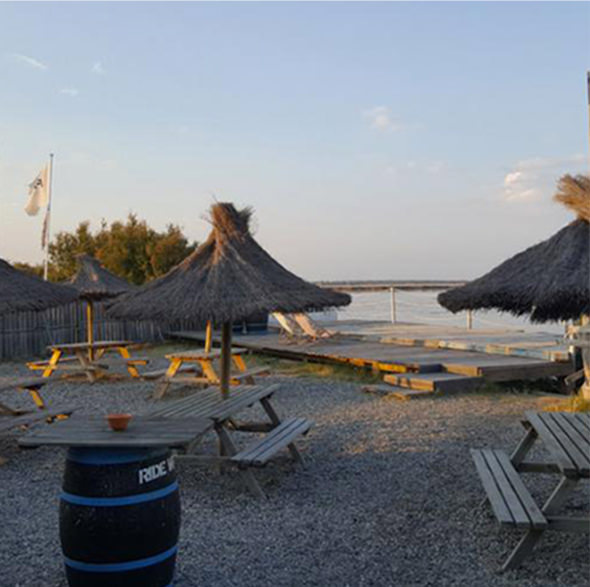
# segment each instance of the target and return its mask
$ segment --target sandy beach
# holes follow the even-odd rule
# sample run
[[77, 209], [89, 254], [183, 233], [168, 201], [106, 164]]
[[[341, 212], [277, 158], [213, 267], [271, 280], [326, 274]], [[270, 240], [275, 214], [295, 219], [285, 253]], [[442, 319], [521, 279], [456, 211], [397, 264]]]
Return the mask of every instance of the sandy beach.
[[[361, 393], [362, 383], [318, 377], [280, 375], [264, 379], [281, 384], [274, 403], [280, 414], [313, 418], [316, 426], [299, 444], [307, 463], [304, 470], [283, 459], [256, 473], [269, 498], [257, 501], [247, 492], [235, 472], [218, 473], [213, 468], [177, 463], [182, 499], [182, 524], [175, 586], [184, 587], [200, 585], [230, 586], [347, 585], [353, 586], [438, 585], [586, 585], [590, 571], [586, 535], [547, 533], [521, 569], [500, 575], [500, 564], [521, 535], [517, 532], [499, 529], [489, 507], [480, 508], [483, 492], [468, 451], [474, 447], [513, 448], [523, 432], [519, 420], [524, 411], [541, 406], [541, 396], [509, 392], [465, 393], [401, 403]], [[58, 507], [64, 452], [57, 448], [18, 449], [14, 432], [0, 440], [0, 453], [10, 460], [0, 468], [2, 527], [2, 585], [9, 587], [66, 586], [58, 535]], [[124, 381], [96, 384], [55, 382], [45, 387], [46, 401], [81, 404], [80, 415], [120, 410], [141, 413], [149, 408], [153, 383]], [[529, 487], [537, 499], [547, 496], [557, 481], [554, 476], [536, 475]], [[28, 372], [21, 364], [7, 363], [0, 365], [0, 382]], [[588, 511], [588, 485], [581, 486], [571, 505], [581, 511]], [[215, 439], [213, 434], [203, 441], [202, 451], [215, 451]], [[28, 396], [13, 394], [11, 404], [30, 404]], [[163, 402], [191, 391], [178, 387]]]

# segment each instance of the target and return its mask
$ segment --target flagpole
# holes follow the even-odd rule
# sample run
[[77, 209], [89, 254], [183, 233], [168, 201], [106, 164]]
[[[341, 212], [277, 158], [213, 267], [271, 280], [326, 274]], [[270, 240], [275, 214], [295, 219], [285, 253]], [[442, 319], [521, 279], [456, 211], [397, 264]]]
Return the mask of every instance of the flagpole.
[[49, 174], [48, 197], [48, 202], [46, 212], [45, 242], [44, 276], [44, 280], [47, 281], [48, 279], [49, 252], [50, 232], [50, 223], [51, 217], [50, 217], [52, 197], [53, 169], [53, 164], [54, 154], [50, 152], [49, 157], [50, 158], [49, 165]]

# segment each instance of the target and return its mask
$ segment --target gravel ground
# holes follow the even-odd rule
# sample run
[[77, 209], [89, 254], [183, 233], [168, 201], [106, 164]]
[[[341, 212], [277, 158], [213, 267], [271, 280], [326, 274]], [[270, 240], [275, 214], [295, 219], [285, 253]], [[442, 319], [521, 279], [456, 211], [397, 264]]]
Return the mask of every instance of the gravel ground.
[[[540, 400], [533, 396], [502, 393], [465, 394], [406, 402], [366, 396], [359, 384], [312, 377], [268, 377], [282, 385], [273, 402], [280, 414], [312, 417], [316, 424], [309, 435], [299, 443], [308, 467], [300, 470], [285, 459], [257, 473], [269, 498], [260, 502], [249, 495], [234, 472], [218, 473], [212, 469], [178, 463], [183, 514], [176, 586], [355, 586], [466, 585], [589, 585], [588, 535], [547, 532], [521, 570], [499, 575], [498, 567], [516, 543], [520, 533], [499, 529], [488, 508], [478, 508], [483, 492], [468, 451], [472, 447], [513, 448], [523, 432], [518, 420], [525, 410], [539, 408]], [[54, 448], [18, 450], [15, 432], [0, 439], [0, 454], [9, 459], [0, 469], [0, 544], [0, 586], [65, 586], [58, 536], [57, 506], [65, 452]], [[53, 383], [43, 388], [48, 402], [65, 401], [82, 405], [80, 413], [103, 413], [116, 410], [145, 411], [153, 383], [123, 381], [115, 383]], [[556, 482], [555, 476], [537, 475], [526, 480], [537, 500], [546, 497]], [[581, 484], [570, 504], [581, 512], [589, 508], [588, 484]], [[21, 365], [1, 364], [0, 382], [27, 373]], [[13, 404], [31, 402], [25, 395], [9, 396]], [[168, 396], [173, 399], [184, 392], [178, 388]], [[204, 449], [214, 447], [212, 438]]]

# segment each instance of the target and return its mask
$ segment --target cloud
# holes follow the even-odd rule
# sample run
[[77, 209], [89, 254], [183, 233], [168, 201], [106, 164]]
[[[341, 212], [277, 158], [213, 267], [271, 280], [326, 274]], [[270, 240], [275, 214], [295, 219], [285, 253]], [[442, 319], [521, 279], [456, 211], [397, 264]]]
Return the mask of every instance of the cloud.
[[364, 110], [362, 113], [362, 117], [369, 123], [370, 127], [383, 132], [387, 131], [392, 132], [401, 130], [403, 126], [400, 122], [393, 119], [390, 109], [385, 106], [377, 106], [370, 109]]
[[96, 74], [99, 75], [103, 75], [107, 72], [106, 71], [100, 61], [96, 61], [93, 65], [91, 69], [91, 72]]
[[61, 94], [66, 95], [72, 97], [77, 97], [79, 94], [79, 90], [76, 88], [63, 88], [58, 92]]
[[531, 158], [517, 162], [509, 172], [503, 178], [503, 199], [510, 202], [520, 202], [533, 201], [543, 198], [548, 198], [555, 190], [556, 182], [560, 176], [566, 173], [577, 173], [582, 171], [586, 158], [580, 153], [572, 156], [559, 158]]
[[36, 59], [32, 57], [25, 55], [17, 53], [13, 53], [12, 56], [14, 60], [27, 65], [34, 68], [42, 70], [47, 70], [48, 66]]

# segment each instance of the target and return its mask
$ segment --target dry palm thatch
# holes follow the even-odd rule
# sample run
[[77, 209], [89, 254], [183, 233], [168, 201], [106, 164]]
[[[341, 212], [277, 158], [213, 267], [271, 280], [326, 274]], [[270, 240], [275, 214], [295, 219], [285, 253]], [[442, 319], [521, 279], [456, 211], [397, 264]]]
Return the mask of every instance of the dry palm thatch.
[[590, 206], [590, 178], [583, 176], [572, 177], [566, 174], [559, 182], [556, 199], [576, 211], [579, 217], [550, 238], [512, 257], [488, 273], [464, 286], [446, 291], [438, 296], [439, 303], [452, 312], [481, 309], [496, 309], [518, 315], [530, 314], [531, 321], [536, 322], [576, 319], [583, 314], [590, 315], [590, 227], [588, 213]]
[[253, 238], [249, 229], [251, 209], [238, 210], [230, 203], [217, 203], [211, 207], [211, 220], [213, 228], [207, 240], [182, 262], [163, 276], [147, 284], [136, 291], [122, 296], [109, 305], [109, 313], [116, 317], [136, 319], [146, 318], [168, 320], [192, 319], [225, 323], [244, 319], [256, 313], [277, 311], [286, 313], [317, 310], [350, 304], [350, 296], [316, 286], [299, 278], [287, 270], [271, 257]]
[[43, 310], [55, 306], [69, 303], [78, 299], [78, 292], [70, 287], [43, 281], [39, 278], [16, 269], [0, 258], [0, 314], [12, 312], [31, 310]]
[[558, 202], [562, 203], [576, 213], [580, 219], [590, 222], [590, 177], [582, 175], [572, 176], [568, 174], [559, 179], [558, 186], [558, 190], [554, 198]]
[[77, 258], [79, 268], [77, 272], [70, 281], [71, 286], [78, 290], [80, 297], [84, 299], [97, 300], [116, 296], [129, 291], [133, 288], [127, 281], [111, 273], [103, 267], [97, 259], [85, 254], [80, 254]]

